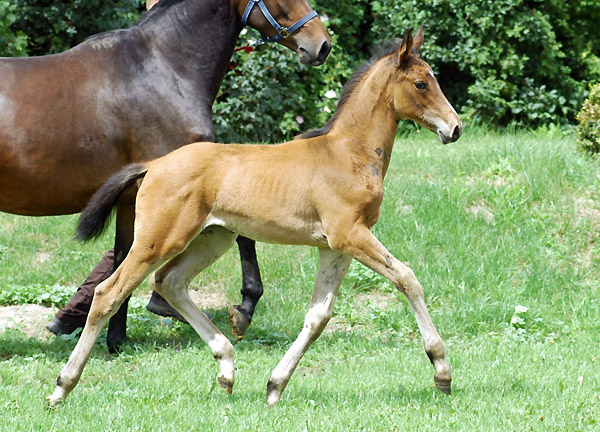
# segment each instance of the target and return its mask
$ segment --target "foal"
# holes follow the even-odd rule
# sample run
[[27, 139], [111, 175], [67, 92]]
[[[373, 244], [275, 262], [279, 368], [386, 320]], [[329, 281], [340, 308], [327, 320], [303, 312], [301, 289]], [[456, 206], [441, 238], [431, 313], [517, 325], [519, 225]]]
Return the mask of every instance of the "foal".
[[400, 46], [381, 55], [356, 73], [344, 90], [337, 112], [323, 129], [309, 133], [297, 140], [278, 145], [251, 146], [197, 143], [186, 146], [152, 162], [130, 165], [110, 179], [96, 194], [83, 212], [78, 230], [80, 237], [89, 238], [100, 233], [115, 201], [131, 185], [141, 182], [136, 200], [135, 237], [130, 253], [112, 276], [98, 287], [83, 333], [68, 362], [59, 375], [55, 392], [47, 398], [51, 406], [57, 406], [76, 385], [102, 327], [123, 301], [155, 269], [155, 289], [184, 316], [208, 345], [219, 365], [218, 383], [230, 394], [234, 383], [233, 345], [189, 299], [187, 287], [192, 278], [219, 258], [242, 235], [264, 242], [311, 245], [319, 248], [320, 262], [312, 300], [301, 332], [271, 375], [267, 388], [267, 402], [270, 407], [277, 403], [300, 359], [328, 323], [339, 287], [353, 258], [390, 280], [406, 297], [415, 315], [427, 353], [435, 369], [435, 383], [442, 392], [450, 394], [451, 375], [444, 345], [429, 315], [421, 286], [412, 271], [388, 252], [369, 230], [378, 221], [383, 194], [383, 180], [388, 168], [399, 119], [412, 119], [437, 134], [443, 143], [458, 140], [462, 127], [460, 119], [443, 94], [430, 68], [417, 54], [423, 39], [421, 27], [413, 40], [411, 29], [407, 31]]

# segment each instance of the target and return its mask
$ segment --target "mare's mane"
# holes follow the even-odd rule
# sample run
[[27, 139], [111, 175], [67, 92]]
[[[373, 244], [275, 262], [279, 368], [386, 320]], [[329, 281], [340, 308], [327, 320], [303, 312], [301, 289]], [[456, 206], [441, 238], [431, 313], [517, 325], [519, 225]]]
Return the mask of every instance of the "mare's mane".
[[[176, 4], [183, 2], [188, 0], [161, 0], [153, 6], [150, 10], [144, 12], [138, 21], [129, 28], [134, 28], [142, 25], [149, 21], [154, 19], [168, 10], [168, 8]], [[86, 41], [112, 36], [128, 31], [128, 27], [124, 29], [118, 29], [105, 31], [100, 33], [89, 36]]]
[[305, 139], [317, 137], [325, 135], [329, 132], [357, 86], [376, 62], [385, 57], [394, 53], [400, 45], [400, 41], [393, 40], [385, 42], [376, 49], [375, 54], [358, 68], [344, 86], [334, 114], [324, 126], [320, 128], [307, 131], [295, 137], [295, 139]]

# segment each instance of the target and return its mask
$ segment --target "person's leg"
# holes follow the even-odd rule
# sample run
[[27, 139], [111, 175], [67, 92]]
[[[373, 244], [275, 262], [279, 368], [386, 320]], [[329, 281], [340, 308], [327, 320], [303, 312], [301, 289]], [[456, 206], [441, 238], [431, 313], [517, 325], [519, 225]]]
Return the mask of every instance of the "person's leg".
[[106, 253], [98, 264], [92, 271], [83, 284], [78, 289], [69, 302], [63, 309], [59, 310], [52, 321], [46, 328], [54, 334], [70, 334], [78, 328], [82, 328], [85, 324], [92, 301], [96, 286], [109, 277], [113, 273], [114, 254], [114, 250], [112, 249]]

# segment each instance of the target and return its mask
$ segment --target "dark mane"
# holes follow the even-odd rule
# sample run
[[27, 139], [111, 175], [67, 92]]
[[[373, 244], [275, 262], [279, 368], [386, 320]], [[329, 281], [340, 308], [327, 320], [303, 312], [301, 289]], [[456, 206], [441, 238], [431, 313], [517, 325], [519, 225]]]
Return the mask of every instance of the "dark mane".
[[[161, 0], [154, 5], [151, 9], [143, 13], [140, 19], [134, 24], [130, 27], [133, 28], [142, 25], [152, 19], [156, 16], [163, 14], [169, 7], [188, 0]], [[110, 30], [93, 35], [89, 36], [86, 41], [94, 40], [112, 36], [128, 31], [128, 29], [116, 29], [114, 30]]]
[[324, 135], [330, 131], [351, 95], [359, 83], [375, 63], [384, 57], [390, 55], [396, 51], [401, 41], [393, 40], [385, 42], [377, 48], [373, 56], [367, 61], [357, 68], [351, 77], [344, 86], [334, 114], [324, 126], [320, 128], [307, 131], [295, 137], [297, 139], [303, 139], [312, 138]]

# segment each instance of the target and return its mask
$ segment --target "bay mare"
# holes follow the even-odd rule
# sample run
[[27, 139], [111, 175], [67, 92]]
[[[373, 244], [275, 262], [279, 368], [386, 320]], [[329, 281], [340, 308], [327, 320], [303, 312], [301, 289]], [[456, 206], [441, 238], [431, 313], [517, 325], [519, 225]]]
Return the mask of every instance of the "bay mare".
[[[162, 0], [149, 11], [131, 28], [102, 33], [61, 54], [29, 58], [0, 58], [0, 211], [29, 216], [59, 215], [80, 212], [93, 194], [112, 174], [131, 162], [154, 159], [192, 141], [214, 141], [211, 108], [225, 74], [242, 26], [242, 18], [249, 0]], [[330, 38], [319, 19], [312, 19], [279, 43], [298, 53], [301, 62], [316, 65], [323, 63], [331, 48]], [[241, 307], [243, 313], [250, 319], [262, 290], [253, 241], [240, 241], [244, 274], [244, 297]], [[115, 269], [125, 256], [132, 242], [134, 210], [132, 196], [123, 195], [117, 205], [115, 251]], [[264, 5], [283, 26], [291, 26], [313, 11], [307, 0], [264, 0]], [[126, 340], [126, 301], [119, 314], [111, 320], [107, 342], [113, 350]], [[269, 37], [277, 33], [257, 5], [253, 5], [247, 24]]]
[[83, 238], [90, 238], [102, 231], [108, 214], [121, 193], [141, 179], [136, 205], [135, 238], [130, 253], [112, 276], [97, 288], [87, 323], [73, 352], [58, 378], [55, 392], [47, 398], [51, 406], [59, 404], [77, 384], [95, 342], [103, 326], [125, 298], [154, 270], [154, 287], [185, 317], [208, 345], [219, 366], [218, 381], [224, 390], [231, 393], [234, 382], [233, 345], [189, 299], [187, 287], [192, 278], [216, 260], [242, 235], [264, 242], [310, 245], [319, 248], [320, 262], [313, 297], [301, 332], [272, 373], [267, 386], [267, 402], [270, 407], [276, 404], [304, 353], [320, 334], [331, 316], [334, 300], [351, 261], [355, 259], [390, 280], [409, 302], [421, 332], [425, 350], [435, 369], [434, 383], [445, 393], [451, 392], [451, 376], [444, 345], [429, 315], [422, 288], [411, 269], [394, 257], [369, 231], [378, 220], [383, 196], [383, 181], [388, 169], [399, 119], [410, 119], [435, 132], [443, 143], [458, 140], [462, 130], [460, 119], [443, 94], [430, 68], [417, 54], [424, 38], [421, 27], [413, 39], [411, 30], [406, 33], [400, 46], [384, 52], [355, 74], [346, 86], [335, 114], [325, 128], [308, 133], [294, 141], [272, 146], [223, 145], [211, 143], [197, 143], [186, 146], [152, 162], [130, 165], [114, 176], [96, 193], [82, 214], [77, 232]]

